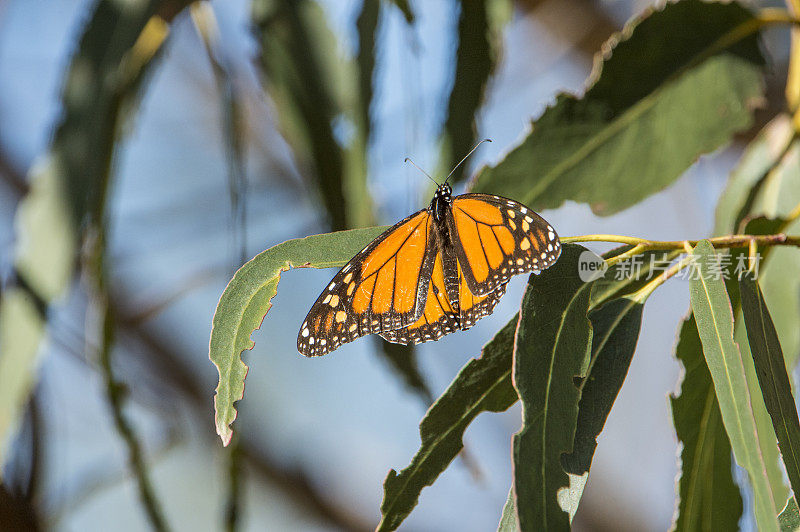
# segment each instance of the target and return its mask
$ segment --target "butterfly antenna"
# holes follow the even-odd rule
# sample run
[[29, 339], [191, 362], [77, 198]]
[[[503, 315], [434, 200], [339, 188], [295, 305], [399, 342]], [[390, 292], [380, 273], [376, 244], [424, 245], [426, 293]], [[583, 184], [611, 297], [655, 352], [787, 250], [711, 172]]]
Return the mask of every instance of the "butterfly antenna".
[[491, 139], [486, 138], [477, 143], [455, 166], [448, 175], [445, 180], [445, 184], [452, 175], [461, 165], [479, 146], [485, 142], [492, 142]]
[[439, 183], [434, 179], [426, 172], [415, 163], [408, 157], [404, 158], [404, 162], [412, 164], [412, 165], [425, 175], [432, 181], [439, 186]]

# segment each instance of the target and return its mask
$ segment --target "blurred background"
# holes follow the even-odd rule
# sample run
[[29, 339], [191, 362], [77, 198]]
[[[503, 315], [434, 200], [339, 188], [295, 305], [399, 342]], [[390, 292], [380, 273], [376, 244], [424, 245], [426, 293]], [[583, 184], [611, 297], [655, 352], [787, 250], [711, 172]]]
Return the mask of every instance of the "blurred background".
[[[108, 286], [117, 329], [112, 369], [126, 391], [122, 410], [133, 433], [121, 432], [110, 407], [86, 283], [79, 278], [49, 312], [48, 335], [33, 395], [3, 471], [0, 529], [141, 530], [150, 527], [128, 459], [131, 438], [138, 443], [158, 507], [171, 530], [224, 529], [233, 509], [243, 530], [369, 530], [376, 525], [387, 470], [406, 467], [419, 445], [418, 424], [429, 404], [517, 309], [526, 279], [516, 278], [494, 313], [472, 329], [417, 348], [415, 354], [386, 348], [373, 338], [361, 339], [319, 359], [305, 359], [295, 349], [296, 330], [333, 270], [294, 270], [283, 276], [272, 310], [243, 358], [250, 368], [237, 422], [235, 456], [222, 446], [214, 430], [213, 395], [218, 373], [208, 359], [208, 341], [215, 304], [237, 266], [255, 254], [287, 239], [347, 227], [391, 223], [428, 204], [433, 183], [403, 161], [408, 156], [429, 173], [443, 175], [478, 139], [489, 137], [458, 174], [457, 193], [467, 189], [468, 178], [481, 166], [499, 161], [561, 90], [581, 94], [599, 46], [629, 18], [650, 6], [646, 1], [537, 0], [286, 1], [232, 0], [197, 4], [177, 14], [119, 136], [109, 193]], [[679, 367], [672, 354], [676, 326], [688, 307], [687, 282], [678, 280], [657, 291], [647, 306], [636, 357], [598, 445], [591, 474], [574, 525], [577, 530], [665, 530], [673, 514], [677, 445], [666, 398], [678, 383]], [[48, 150], [62, 113], [63, 80], [96, 3], [88, 0], [0, 0], [0, 276], [11, 276], [16, 206], [29, 187], [28, 174]], [[711, 233], [715, 202], [744, 144], [781, 105], [783, 80], [768, 78], [770, 98], [750, 133], [720, 152], [704, 158], [670, 188], [615, 216], [598, 218], [585, 205], [571, 204], [543, 214], [562, 236], [612, 232], [658, 239], [698, 238]], [[510, 439], [521, 423], [518, 405], [504, 414], [481, 415], [465, 434], [468, 459], [458, 459], [423, 496], [401, 530], [495, 530], [511, 481]], [[785, 73], [788, 32], [774, 30], [766, 43], [772, 72]]]

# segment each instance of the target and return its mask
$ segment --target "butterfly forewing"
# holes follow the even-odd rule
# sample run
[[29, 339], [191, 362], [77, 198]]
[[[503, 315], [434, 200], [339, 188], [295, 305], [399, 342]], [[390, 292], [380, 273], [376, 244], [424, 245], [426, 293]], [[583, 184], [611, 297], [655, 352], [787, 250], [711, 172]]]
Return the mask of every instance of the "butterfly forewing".
[[433, 224], [427, 210], [422, 210], [401, 221], [378, 237], [346, 264], [335, 276], [313, 305], [302, 325], [297, 340], [298, 351], [307, 356], [323, 355], [350, 341], [362, 336], [407, 326], [417, 321], [425, 307], [429, 279], [435, 256], [435, 249], [431, 232]]
[[481, 318], [491, 313], [506, 290], [506, 284], [512, 275], [533, 271], [540, 271], [554, 264], [560, 254], [561, 246], [555, 230], [543, 219], [520, 203], [501, 197], [483, 194], [466, 194], [451, 198], [450, 187], [446, 183], [438, 189], [430, 207], [406, 218], [379, 236], [339, 271], [313, 305], [301, 327], [297, 344], [299, 352], [308, 356], [322, 355], [361, 336], [377, 332], [391, 342], [414, 344], [437, 339], [449, 333], [470, 328]]
[[456, 254], [464, 272], [464, 277], [471, 292], [476, 295], [488, 295], [504, 284], [514, 275], [531, 271], [541, 271], [555, 263], [561, 253], [561, 245], [555, 230], [540, 216], [516, 201], [488, 194], [464, 194], [454, 198], [447, 220]]

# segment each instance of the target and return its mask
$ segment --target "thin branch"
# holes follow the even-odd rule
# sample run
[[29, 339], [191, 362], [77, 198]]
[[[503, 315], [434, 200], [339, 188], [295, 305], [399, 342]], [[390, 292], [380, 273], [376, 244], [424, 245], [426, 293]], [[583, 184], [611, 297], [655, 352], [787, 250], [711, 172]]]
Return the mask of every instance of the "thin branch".
[[[299, 468], [288, 468], [271, 459], [269, 455], [252, 442], [242, 438], [240, 442], [241, 465], [243, 469], [264, 479], [283, 491], [291, 501], [310, 515], [338, 529], [354, 532], [368, 531], [375, 528], [359, 516], [336, 504], [325, 494], [310, 483], [304, 471]], [[138, 350], [144, 364], [158, 368], [158, 375], [170, 385], [170, 389], [188, 400], [200, 420], [206, 423], [212, 395], [193, 376], [197, 372], [192, 370], [179, 354], [159, 336], [152, 333], [140, 323], [128, 320], [129, 312], [113, 302], [126, 301], [126, 297], [113, 297], [110, 304], [116, 316], [119, 333], [140, 344], [144, 348]], [[208, 437], [216, 443], [218, 440], [213, 430], [208, 430]]]
[[684, 249], [685, 242], [694, 247], [702, 240], [707, 240], [716, 248], [729, 248], [749, 246], [754, 241], [757, 245], [774, 246], [800, 246], [800, 236], [788, 236], [782, 233], [767, 235], [756, 235], [736, 234], [697, 240], [664, 241], [650, 240], [637, 237], [607, 234], [586, 235], [560, 238], [563, 243], [589, 242], [609, 242], [626, 244], [636, 246], [638, 254], [645, 251], [656, 250]]
[[112, 354], [116, 327], [114, 321], [114, 311], [110, 305], [106, 282], [106, 276], [104, 260], [105, 248], [104, 227], [95, 224], [95, 232], [91, 247], [93, 251], [92, 263], [94, 267], [93, 276], [94, 302], [99, 318], [101, 341], [99, 356], [100, 369], [104, 381], [106, 394], [116, 429], [127, 449], [129, 465], [136, 479], [141, 501], [153, 529], [160, 532], [166, 532], [168, 528], [148, 474], [147, 466], [139, 440], [123, 411], [123, 407], [127, 393], [124, 385], [117, 381], [114, 375], [112, 364]]

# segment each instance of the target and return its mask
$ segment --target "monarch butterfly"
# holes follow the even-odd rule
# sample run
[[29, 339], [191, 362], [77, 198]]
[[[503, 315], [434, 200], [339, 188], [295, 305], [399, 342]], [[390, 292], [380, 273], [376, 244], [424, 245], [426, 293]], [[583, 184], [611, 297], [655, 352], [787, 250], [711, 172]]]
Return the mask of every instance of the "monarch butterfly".
[[435, 340], [454, 331], [469, 329], [481, 318], [491, 313], [501, 297], [511, 276], [531, 271], [542, 271], [555, 263], [561, 252], [560, 241], [553, 227], [537, 214], [516, 201], [494, 195], [470, 193], [453, 197], [451, 187], [446, 180], [437, 189], [429, 206], [400, 221], [379, 236], [351, 259], [333, 278], [311, 308], [299, 331], [297, 342], [298, 351], [305, 356], [320, 356], [362, 336], [376, 332], [391, 343], [412, 344]]

